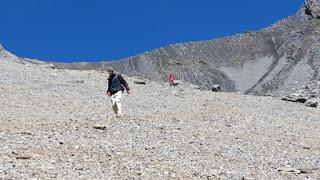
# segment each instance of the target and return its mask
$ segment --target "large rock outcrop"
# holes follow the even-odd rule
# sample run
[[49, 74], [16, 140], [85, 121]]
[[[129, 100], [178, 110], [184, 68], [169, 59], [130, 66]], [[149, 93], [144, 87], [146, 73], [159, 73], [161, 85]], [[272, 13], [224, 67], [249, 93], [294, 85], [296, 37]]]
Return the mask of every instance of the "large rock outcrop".
[[169, 73], [173, 73], [177, 79], [190, 82], [199, 86], [204, 89], [211, 89], [214, 84], [219, 84], [224, 91], [258, 95], [284, 95], [292, 93], [309, 84], [320, 80], [319, 69], [320, 71], [320, 22], [318, 18], [319, 0], [306, 0], [304, 5], [295, 15], [286, 18], [269, 27], [256, 32], [245, 32], [229, 37], [209, 41], [185, 43], [168, 46], [157, 49], [132, 57], [118, 61], [93, 63], [73, 63], [69, 64], [57, 63], [56, 65], [61, 68], [90, 70], [88, 69], [103, 70], [110, 66], [122, 73], [134, 76], [140, 76], [147, 79], [159, 81], [166, 81]]
[[312, 17], [314, 18], [318, 18], [319, 20], [320, 16], [320, 0], [305, 0], [306, 13]]

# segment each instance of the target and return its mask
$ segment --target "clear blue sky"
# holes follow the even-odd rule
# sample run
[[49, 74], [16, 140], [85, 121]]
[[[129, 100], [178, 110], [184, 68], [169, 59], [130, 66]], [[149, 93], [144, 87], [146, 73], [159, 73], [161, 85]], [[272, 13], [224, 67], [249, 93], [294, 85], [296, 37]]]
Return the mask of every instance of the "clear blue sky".
[[117, 60], [170, 44], [193, 41], [207, 40], [234, 34], [247, 30], [257, 30], [268, 26], [284, 17], [295, 14], [303, 4], [303, 0], [194, 0], [0, 0], [0, 43], [8, 50], [21, 57], [35, 58], [43, 60], [71, 62], [69, 61], [86, 61]]

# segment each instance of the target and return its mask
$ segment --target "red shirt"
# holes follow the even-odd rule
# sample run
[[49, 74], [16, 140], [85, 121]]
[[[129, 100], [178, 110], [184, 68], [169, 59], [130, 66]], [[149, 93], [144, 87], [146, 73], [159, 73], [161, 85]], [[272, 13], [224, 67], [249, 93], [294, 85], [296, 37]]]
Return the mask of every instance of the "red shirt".
[[169, 78], [170, 82], [171, 81], [175, 80], [174, 76], [172, 75], [170, 75]]

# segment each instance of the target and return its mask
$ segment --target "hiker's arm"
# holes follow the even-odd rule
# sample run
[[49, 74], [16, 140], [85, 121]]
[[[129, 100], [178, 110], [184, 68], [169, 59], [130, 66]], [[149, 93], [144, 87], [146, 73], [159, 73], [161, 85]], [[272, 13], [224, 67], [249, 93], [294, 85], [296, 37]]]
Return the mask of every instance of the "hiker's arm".
[[122, 76], [118, 77], [120, 78], [120, 81], [122, 85], [126, 88], [126, 91], [130, 91], [130, 89], [127, 83], [123, 77]]
[[111, 83], [108, 79], [108, 85], [107, 94], [110, 95], [111, 93], [110, 91]]

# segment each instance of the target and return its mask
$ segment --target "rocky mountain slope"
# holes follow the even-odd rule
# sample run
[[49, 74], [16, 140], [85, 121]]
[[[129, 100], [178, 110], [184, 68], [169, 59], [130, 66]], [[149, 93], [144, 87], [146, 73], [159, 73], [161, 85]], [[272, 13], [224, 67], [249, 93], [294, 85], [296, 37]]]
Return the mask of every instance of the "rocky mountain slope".
[[[282, 20], [270, 27], [257, 32], [248, 32], [229, 37], [211, 41], [178, 44], [162, 48], [120, 61], [95, 63], [54, 64], [17, 57], [0, 46], [0, 179], [52, 178], [61, 179], [105, 179], [109, 178], [118, 179], [126, 178], [143, 179], [161, 178], [172, 179], [319, 179], [320, 175], [320, 129], [320, 108], [308, 108], [300, 104], [286, 102], [273, 97], [263, 97], [242, 95], [238, 93], [215, 93], [208, 91], [201, 91], [190, 83], [196, 84], [205, 89], [219, 83], [224, 91], [258, 95], [284, 95], [292, 93], [318, 99], [320, 91], [319, 75], [320, 61], [320, 20], [320, 0], [306, 0], [305, 4], [296, 15]], [[116, 119], [111, 111], [110, 100], [105, 94], [107, 74], [103, 70], [110, 66], [129, 76], [125, 76], [132, 90], [132, 95], [125, 95], [123, 99], [126, 116], [122, 119]], [[174, 88], [163, 82], [170, 71], [185, 82]], [[151, 80], [143, 84], [134, 82], [141, 81], [140, 77]]]
[[132, 89], [132, 94], [123, 98], [126, 115], [123, 119], [116, 119], [111, 111], [110, 100], [106, 95], [106, 73], [95, 71], [86, 71], [55, 69], [49, 64], [36, 64], [2, 53], [0, 57], [0, 179], [46, 179], [50, 178], [65, 179], [121, 179], [125, 178], [142, 179], [269, 179], [318, 179], [320, 175], [320, 138], [320, 113], [319, 108], [308, 108], [300, 104], [284, 102], [272, 97], [248, 96], [230, 93], [215, 93], [208, 91], [201, 91], [188, 84], [171, 88], [168, 84], [152, 82], [145, 84], [135, 84], [136, 77], [125, 77]]
[[87, 63], [57, 64], [61, 68], [90, 70], [89, 69], [103, 70], [110, 66], [122, 73], [134, 76], [140, 76], [151, 80], [162, 81], [167, 79], [169, 73], [175, 74], [177, 78], [186, 81], [196, 84], [206, 89], [210, 89], [213, 84], [220, 84], [225, 92], [240, 92], [245, 94], [262, 95], [286, 95], [308, 86], [313, 87], [319, 82], [320, 77], [319, 73], [320, 65], [320, 27], [319, 12], [320, 6], [319, 0], [306, 0], [305, 4], [294, 16], [288, 17], [263, 30], [255, 32], [246, 32], [233, 36], [210, 41], [186, 43], [173, 45], [161, 48], [119, 61], [111, 62]]
[[12, 60], [17, 58], [17, 57], [9, 52], [3, 48], [1, 44], [0, 45], [0, 57], [2, 58], [6, 58]]

